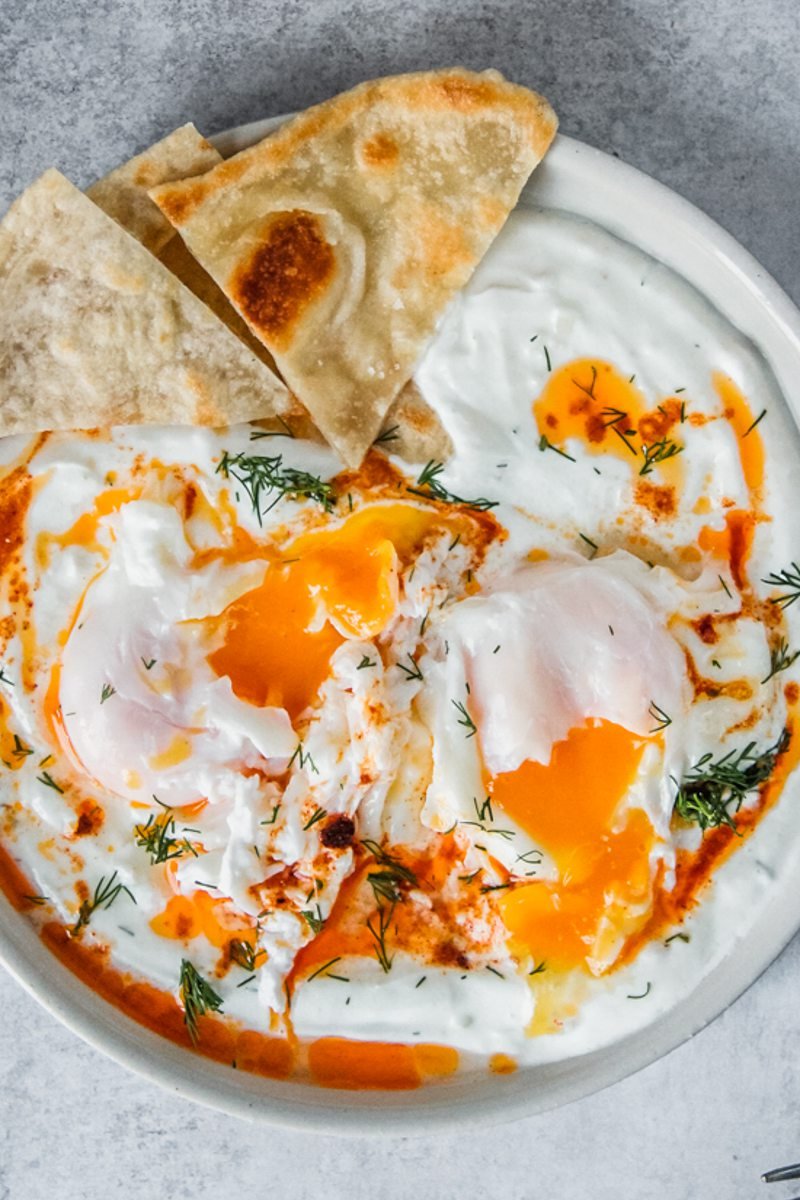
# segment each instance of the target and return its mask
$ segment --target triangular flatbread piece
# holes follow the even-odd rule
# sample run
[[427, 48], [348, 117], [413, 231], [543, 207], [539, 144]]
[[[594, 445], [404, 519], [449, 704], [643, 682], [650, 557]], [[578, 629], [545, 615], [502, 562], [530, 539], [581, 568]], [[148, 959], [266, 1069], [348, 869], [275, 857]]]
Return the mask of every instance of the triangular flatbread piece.
[[199, 132], [192, 123], [187, 123], [141, 153], [113, 170], [88, 188], [85, 194], [156, 256], [175, 235], [174, 229], [148, 195], [149, 189], [166, 182], [184, 179], [207, 172], [222, 161], [221, 155]]
[[348, 465], [357, 465], [378, 431], [389, 406], [409, 377], [447, 302], [466, 282], [513, 207], [526, 180], [551, 143], [558, 122], [546, 100], [490, 71], [478, 74], [458, 69], [393, 77], [364, 84], [289, 121], [273, 135], [196, 179], [164, 185], [150, 193], [202, 263], [274, 356], [283, 377]]
[[275, 415], [289, 404], [287, 389], [214, 315], [139, 243], [55, 170], [49, 170], [21, 195], [0, 224], [0, 434], [140, 423], [222, 425]]
[[[141, 153], [113, 170], [89, 188], [86, 194], [129, 233], [144, 245], [235, 333], [271, 370], [275, 370], [274, 360], [265, 346], [254, 334], [214, 281], [189, 252], [181, 238], [147, 193], [157, 185], [202, 174], [223, 161], [217, 150], [189, 122]], [[437, 416], [409, 380], [392, 404], [384, 420], [382, 447], [412, 462], [446, 459], [452, 451], [452, 445]], [[282, 414], [281, 421], [289, 424], [296, 436], [320, 437], [296, 399], [292, 408]]]

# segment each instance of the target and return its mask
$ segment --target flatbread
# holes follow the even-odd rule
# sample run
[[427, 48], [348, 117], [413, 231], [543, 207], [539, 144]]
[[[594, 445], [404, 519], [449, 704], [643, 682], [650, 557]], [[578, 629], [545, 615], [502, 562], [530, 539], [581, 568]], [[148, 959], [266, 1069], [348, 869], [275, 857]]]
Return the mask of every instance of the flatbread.
[[[246, 346], [272, 370], [276, 371], [274, 360], [264, 344], [256, 337], [216, 283], [191, 254], [180, 236], [148, 195], [149, 189], [159, 184], [202, 174], [223, 161], [217, 150], [189, 122], [140, 154], [113, 170], [87, 190], [87, 195], [148, 249], [227, 325]], [[389, 409], [381, 432], [389, 437], [381, 443], [382, 448], [415, 463], [435, 459], [444, 461], [452, 451], [452, 444], [437, 415], [425, 402], [410, 380]], [[295, 397], [293, 406], [281, 415], [296, 435], [316, 439], [320, 436]]]
[[222, 156], [199, 132], [192, 123], [187, 123], [138, 155], [115, 169], [87, 189], [88, 197], [156, 256], [175, 235], [174, 230], [148, 195], [148, 190], [157, 185], [198, 175], [208, 171], [222, 161]]
[[19, 197], [0, 224], [0, 434], [141, 423], [222, 425], [279, 414], [290, 402], [284, 385], [187, 289], [141, 245], [58, 172], [50, 169]]
[[274, 357], [282, 375], [347, 464], [357, 466], [378, 431], [390, 405], [408, 379], [447, 302], [466, 282], [514, 205], [524, 183], [551, 143], [558, 122], [546, 100], [491, 71], [478, 74], [457, 69], [393, 77], [368, 83], [297, 116], [266, 139], [196, 179], [162, 185], [150, 194]]

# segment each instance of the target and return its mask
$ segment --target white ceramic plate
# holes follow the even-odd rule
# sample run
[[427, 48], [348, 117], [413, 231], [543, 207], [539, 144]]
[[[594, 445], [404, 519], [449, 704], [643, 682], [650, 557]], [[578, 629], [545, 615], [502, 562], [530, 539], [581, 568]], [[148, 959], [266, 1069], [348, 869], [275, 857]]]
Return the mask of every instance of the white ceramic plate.
[[[688, 998], [645, 1029], [611, 1046], [567, 1061], [527, 1068], [509, 1076], [463, 1075], [411, 1092], [392, 1093], [331, 1091], [299, 1083], [274, 1081], [236, 1071], [194, 1054], [144, 1029], [87, 988], [44, 947], [26, 919], [0, 898], [0, 960], [48, 1010], [83, 1038], [119, 1062], [177, 1093], [235, 1115], [302, 1129], [336, 1133], [432, 1133], [441, 1129], [532, 1115], [603, 1088], [647, 1065], [702, 1029], [752, 983], [800, 928], [800, 832], [770, 899], [725, 958]], [[520, 204], [559, 208], [586, 217], [641, 248], [682, 275], [763, 352], [797, 421], [800, 411], [792, 392], [800, 373], [800, 313], [761, 266], [722, 229], [687, 202], [634, 169], [605, 154], [561, 135], [523, 194]], [[234, 129], [213, 139], [223, 154], [230, 154], [265, 136], [282, 117]], [[799, 784], [795, 779], [780, 803], [789, 803]]]

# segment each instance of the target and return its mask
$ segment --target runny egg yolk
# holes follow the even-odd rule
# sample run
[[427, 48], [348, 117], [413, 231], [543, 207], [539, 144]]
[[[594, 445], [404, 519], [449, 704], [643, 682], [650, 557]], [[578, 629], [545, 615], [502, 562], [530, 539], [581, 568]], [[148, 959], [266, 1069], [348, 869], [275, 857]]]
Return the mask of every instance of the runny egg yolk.
[[500, 911], [510, 935], [512, 952], [548, 963], [548, 969], [592, 968], [592, 961], [602, 962], [627, 930], [635, 908], [637, 920], [647, 902], [651, 884], [649, 856], [655, 834], [646, 813], [636, 808], [619, 819], [618, 806], [634, 781], [644, 747], [643, 740], [617, 725], [601, 720], [573, 728], [565, 739], [554, 746], [549, 766], [527, 761], [515, 771], [494, 776], [489, 785], [493, 803], [512, 818], [556, 862], [558, 880], [532, 882], [501, 894]]
[[380, 634], [392, 617], [396, 608], [398, 563], [404, 563], [418, 550], [426, 534], [443, 519], [437, 512], [402, 503], [371, 506], [350, 516], [338, 529], [312, 531], [297, 538], [267, 570], [263, 583], [234, 602], [222, 613], [223, 645], [208, 657], [212, 668], [220, 675], [228, 675], [236, 696], [253, 704], [284, 707], [294, 720], [313, 700], [330, 670], [330, 657], [346, 638], [371, 638]]

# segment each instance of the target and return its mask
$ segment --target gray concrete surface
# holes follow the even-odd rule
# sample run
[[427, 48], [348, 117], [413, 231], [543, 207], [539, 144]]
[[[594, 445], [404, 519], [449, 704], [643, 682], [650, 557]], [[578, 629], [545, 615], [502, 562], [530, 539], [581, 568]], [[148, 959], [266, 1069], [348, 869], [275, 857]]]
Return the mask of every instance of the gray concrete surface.
[[[190, 117], [206, 132], [312, 103], [365, 77], [459, 61], [476, 68], [491, 64], [548, 95], [560, 113], [564, 131], [617, 154], [684, 194], [725, 226], [800, 300], [800, 5], [794, 0], [446, 0], [340, 0], [25, 0], [0, 0], [0, 207], [48, 165], [55, 164], [81, 185]], [[351, 1200], [450, 1198], [641, 1200], [742, 1200], [768, 1193], [757, 1176], [765, 1167], [800, 1158], [800, 1006], [800, 942], [796, 941], [763, 978], [711, 1028], [658, 1064], [604, 1093], [544, 1117], [468, 1135], [415, 1140], [341, 1141], [254, 1128], [176, 1099], [128, 1074], [78, 1042], [0, 973], [0, 1200], [124, 1200], [341, 1197]], [[776, 1184], [767, 1200], [786, 1200], [800, 1189]]]

